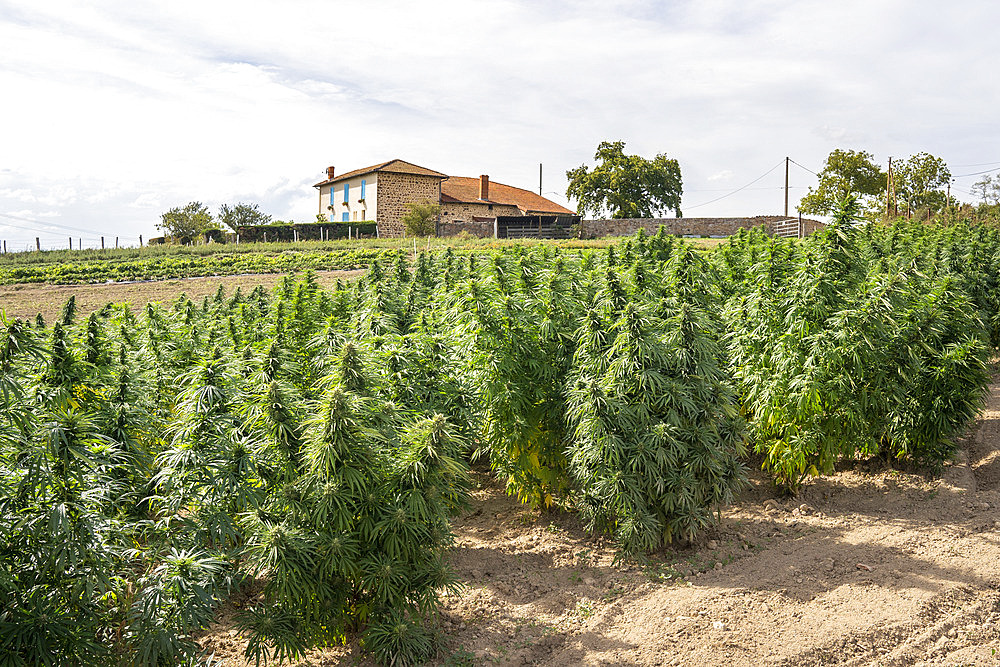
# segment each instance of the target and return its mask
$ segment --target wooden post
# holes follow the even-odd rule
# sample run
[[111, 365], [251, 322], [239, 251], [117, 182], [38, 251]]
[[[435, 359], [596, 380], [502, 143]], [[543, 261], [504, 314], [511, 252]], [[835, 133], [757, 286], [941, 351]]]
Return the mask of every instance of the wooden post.
[[141, 248], [143, 245], [143, 239], [142, 235], [139, 235], [139, 244]]
[[115, 238], [115, 248], [118, 249], [119, 247], [119, 238], [117, 235]]
[[240, 239], [239, 234], [238, 235], [237, 233], [235, 237], [235, 242], [238, 247]]
[[6, 240], [4, 240], [3, 243], [3, 253], [5, 254], [7, 253], [6, 244]]
[[69, 240], [69, 250], [71, 250], [73, 249], [72, 242], [72, 238], [70, 235]]
[[82, 250], [82, 238], [78, 238], [78, 249], [81, 250]]
[[801, 210], [799, 210], [798, 215], [798, 238], [804, 238], [803, 231], [803, 227]]
[[38, 237], [36, 237], [36, 250], [39, 251], [40, 251], [40, 238]]
[[266, 230], [263, 234], [263, 242], [266, 243], [267, 241], [267, 237]]
[[789, 157], [786, 156], [785, 165], [785, 184], [784, 213], [784, 217], [788, 219], [789, 193]]
[[104, 250], [105, 248], [104, 238], [102, 235], [100, 238], [101, 245], [101, 249]]

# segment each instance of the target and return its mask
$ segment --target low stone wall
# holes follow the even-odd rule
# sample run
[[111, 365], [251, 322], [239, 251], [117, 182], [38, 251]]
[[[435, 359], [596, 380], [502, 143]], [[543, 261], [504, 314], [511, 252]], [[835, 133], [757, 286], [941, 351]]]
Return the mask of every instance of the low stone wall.
[[448, 237], [455, 236], [465, 231], [472, 236], [480, 238], [492, 238], [494, 235], [494, 222], [439, 222], [437, 225], [437, 236], [442, 237]]
[[[756, 216], [743, 218], [656, 218], [605, 219], [583, 220], [581, 224], [581, 235], [585, 238], [597, 238], [605, 236], [626, 236], [634, 234], [641, 228], [651, 234], [656, 232], [662, 224], [668, 233], [678, 235], [711, 236], [732, 236], [740, 229], [764, 226], [767, 233], [773, 233], [775, 222], [789, 219], [783, 216]], [[824, 227], [824, 223], [818, 221], [802, 219], [804, 234], [809, 234]]]

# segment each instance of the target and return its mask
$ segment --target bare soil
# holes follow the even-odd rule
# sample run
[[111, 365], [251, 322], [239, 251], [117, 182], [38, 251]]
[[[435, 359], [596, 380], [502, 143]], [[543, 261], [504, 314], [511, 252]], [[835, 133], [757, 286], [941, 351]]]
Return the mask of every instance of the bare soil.
[[[901, 665], [1000, 665], [1000, 382], [993, 383], [987, 407], [963, 443], [959, 458], [935, 477], [922, 471], [894, 469], [879, 461], [860, 462], [811, 483], [794, 499], [778, 496], [762, 474], [755, 474], [739, 502], [723, 510], [721, 523], [695, 544], [663, 551], [644, 563], [614, 563], [614, 550], [605, 540], [588, 535], [574, 514], [531, 512], [504, 495], [486, 473], [478, 473], [472, 508], [454, 524], [457, 540], [450, 559], [464, 591], [445, 600], [440, 618], [444, 645], [434, 665], [718, 665], [722, 666]], [[233, 604], [226, 604], [201, 644], [226, 666], [242, 666], [245, 642], [232, 627]], [[373, 664], [355, 644], [314, 651], [297, 665]]]
[[[269, 290], [282, 281], [286, 274], [247, 274], [231, 276], [215, 276], [157, 281], [123, 282], [82, 285], [21, 284], [0, 286], [0, 308], [9, 317], [34, 318], [40, 311], [48, 324], [58, 316], [69, 297], [75, 295], [78, 314], [85, 316], [111, 302], [127, 302], [136, 310], [144, 307], [149, 302], [162, 302], [175, 300], [182, 292], [195, 301], [216, 293], [221, 284], [230, 297], [239, 285], [245, 295], [260, 284]], [[338, 279], [345, 280], [357, 277], [363, 271], [316, 271], [319, 283], [325, 286], [334, 286]]]

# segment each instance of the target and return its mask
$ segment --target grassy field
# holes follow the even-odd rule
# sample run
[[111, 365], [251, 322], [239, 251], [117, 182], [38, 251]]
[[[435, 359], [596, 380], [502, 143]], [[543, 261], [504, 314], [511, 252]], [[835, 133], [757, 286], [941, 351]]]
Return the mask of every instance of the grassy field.
[[[538, 241], [524, 240], [426, 238], [422, 239], [381, 239], [318, 241], [306, 241], [294, 243], [210, 244], [194, 246], [177, 246], [161, 245], [138, 248], [67, 250], [0, 254], [0, 285], [40, 283], [63, 285], [190, 278], [194, 277], [249, 274], [271, 274], [310, 269], [320, 271], [361, 269], [375, 259], [393, 260], [399, 253], [438, 252], [450, 247], [457, 253], [484, 252], [511, 246], [533, 246], [541, 243], [570, 251], [607, 247], [620, 239]], [[713, 247], [724, 239], [689, 239], [701, 247]]]

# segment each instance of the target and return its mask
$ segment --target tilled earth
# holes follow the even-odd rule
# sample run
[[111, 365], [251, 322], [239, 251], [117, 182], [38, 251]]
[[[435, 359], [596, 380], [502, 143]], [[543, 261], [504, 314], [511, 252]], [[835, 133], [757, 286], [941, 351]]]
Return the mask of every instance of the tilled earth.
[[[693, 545], [664, 551], [641, 563], [614, 563], [614, 551], [606, 541], [589, 536], [573, 514], [531, 512], [510, 499], [482, 473], [471, 509], [454, 524], [457, 540], [450, 561], [465, 589], [444, 601], [441, 620], [445, 643], [435, 665], [776, 665], [1000, 665], [1000, 385], [992, 386], [988, 407], [964, 443], [960, 459], [937, 476], [890, 468], [879, 462], [859, 463], [812, 482], [794, 499], [778, 497], [762, 475], [753, 475], [751, 487], [736, 504], [723, 510], [721, 524]], [[231, 626], [232, 607], [227, 605], [201, 643], [226, 665], [241, 665], [245, 642]], [[371, 664], [356, 645], [315, 651], [299, 665]]]

